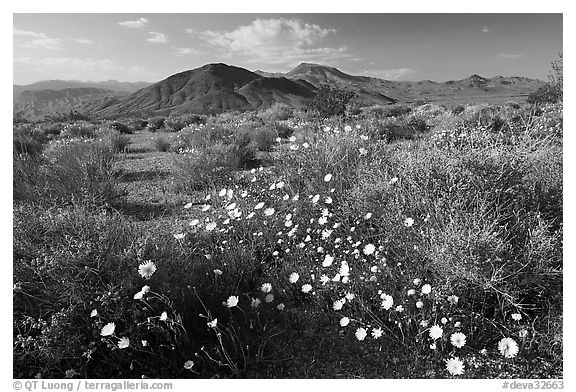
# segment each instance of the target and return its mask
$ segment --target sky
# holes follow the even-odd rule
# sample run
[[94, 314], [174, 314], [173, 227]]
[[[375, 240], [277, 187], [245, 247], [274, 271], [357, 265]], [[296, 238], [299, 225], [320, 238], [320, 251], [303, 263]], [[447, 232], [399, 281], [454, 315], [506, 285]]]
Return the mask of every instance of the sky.
[[286, 72], [303, 62], [316, 63], [335, 67], [349, 74], [372, 76], [392, 80], [426, 80], [443, 81], [461, 79], [476, 74], [487, 77], [501, 76], [522, 76], [546, 80], [551, 70], [550, 64], [562, 51], [562, 14], [349, 14], [227, 14], [223, 13], [169, 14], [87, 14], [34, 14], [14, 13], [13, 18], [13, 84], [27, 84], [41, 80], [55, 79], [91, 81], [109, 80], [157, 82], [173, 74], [211, 63], [221, 62], [255, 71]]

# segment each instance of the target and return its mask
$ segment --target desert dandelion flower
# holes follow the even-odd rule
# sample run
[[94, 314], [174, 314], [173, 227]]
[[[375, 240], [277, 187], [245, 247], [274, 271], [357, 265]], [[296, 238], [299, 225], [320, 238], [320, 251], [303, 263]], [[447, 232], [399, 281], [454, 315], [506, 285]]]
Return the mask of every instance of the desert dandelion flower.
[[362, 341], [366, 338], [367, 334], [367, 330], [364, 328], [358, 328], [355, 333], [356, 338], [360, 341]]
[[439, 325], [435, 325], [431, 327], [429, 333], [430, 338], [435, 339], [433, 340], [441, 338], [443, 334], [443, 330]]
[[309, 284], [306, 284], [302, 285], [301, 289], [303, 293], [308, 293], [312, 290], [312, 286]]
[[462, 348], [466, 343], [466, 337], [463, 333], [459, 332], [458, 332], [451, 334], [450, 340], [452, 345], [458, 348]]
[[189, 360], [184, 363], [184, 368], [187, 370], [191, 370], [193, 368], [194, 364], [194, 362], [190, 360]]
[[101, 329], [100, 335], [103, 336], [110, 336], [114, 334], [115, 328], [115, 324], [116, 323], [112, 322], [107, 324]]
[[119, 339], [118, 346], [121, 349], [128, 348], [130, 344], [130, 341], [128, 337], [123, 337]]
[[505, 357], [506, 358], [513, 358], [517, 355], [519, 351], [518, 344], [511, 338], [506, 337], [500, 340], [498, 344], [498, 350], [500, 351], [501, 355]]
[[430, 284], [424, 284], [421, 289], [422, 294], [430, 294], [430, 293], [432, 289]]
[[226, 305], [229, 309], [230, 308], [237, 306], [239, 300], [238, 296], [230, 296], [225, 303], [225, 307]]
[[331, 181], [332, 177], [332, 174], [328, 173], [330, 174], [326, 174], [324, 178], [324, 181], [327, 182]]
[[297, 282], [299, 279], [299, 274], [295, 272], [293, 272], [289, 277], [289, 282], [293, 284]]
[[383, 332], [383, 330], [379, 327], [372, 330], [371, 334], [374, 339], [378, 339], [382, 336]]
[[263, 283], [261, 287], [261, 291], [264, 293], [270, 293], [272, 290], [272, 285], [269, 283]]
[[273, 294], [269, 294], [265, 297], [265, 301], [268, 303], [270, 303], [274, 301], [274, 296]]
[[142, 277], [146, 279], [150, 279], [152, 275], [156, 272], [157, 268], [154, 262], [150, 261], [148, 261], [140, 264], [138, 268], [138, 271], [141, 276]]
[[369, 244], [364, 247], [363, 252], [366, 255], [370, 255], [374, 253], [376, 248], [375, 247], [373, 244]]
[[452, 375], [462, 375], [464, 372], [464, 363], [458, 357], [454, 357], [447, 360], [446, 361], [446, 368], [448, 372]]
[[350, 320], [348, 317], [342, 317], [339, 322], [340, 326], [345, 327], [349, 324]]
[[342, 309], [344, 302], [341, 300], [336, 300], [333, 304], [333, 309], [337, 311]]

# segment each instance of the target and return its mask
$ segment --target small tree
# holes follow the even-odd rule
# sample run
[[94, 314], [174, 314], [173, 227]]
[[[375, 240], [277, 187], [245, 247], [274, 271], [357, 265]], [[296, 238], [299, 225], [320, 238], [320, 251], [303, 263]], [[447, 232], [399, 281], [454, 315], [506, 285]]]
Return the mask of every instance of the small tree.
[[563, 54], [559, 53], [559, 59], [552, 62], [552, 72], [549, 76], [550, 81], [528, 97], [527, 102], [534, 104], [555, 103], [563, 101]]
[[336, 115], [344, 115], [345, 113], [348, 102], [355, 96], [355, 93], [335, 87], [331, 87], [326, 85], [322, 85], [315, 96], [309, 100], [307, 105], [308, 109], [317, 113], [323, 117], [328, 117]]

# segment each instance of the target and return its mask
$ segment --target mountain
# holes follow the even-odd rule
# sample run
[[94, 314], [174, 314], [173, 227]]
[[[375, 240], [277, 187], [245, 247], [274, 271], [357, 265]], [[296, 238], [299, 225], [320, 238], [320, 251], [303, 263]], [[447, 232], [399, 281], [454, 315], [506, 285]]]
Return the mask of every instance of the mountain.
[[13, 100], [13, 111], [20, 116], [29, 120], [40, 120], [49, 116], [61, 113], [67, 113], [73, 110], [84, 112], [97, 109], [103, 105], [108, 106], [118, 97], [127, 94], [106, 89], [87, 87], [80, 87], [76, 88], [66, 88], [59, 90], [46, 89], [40, 90], [27, 90], [23, 91]]
[[175, 114], [191, 112], [204, 114], [238, 110], [249, 110], [266, 108], [276, 102], [284, 102], [296, 107], [303, 107], [305, 99], [314, 96], [313, 89], [285, 78], [267, 78], [245, 69], [218, 63], [205, 66], [173, 75], [164, 80], [142, 89], [122, 99], [118, 102], [94, 113], [100, 116], [112, 116], [122, 113], [136, 113], [140, 111]]
[[121, 82], [114, 80], [110, 80], [98, 82], [87, 82], [71, 80], [67, 81], [63, 80], [49, 80], [45, 81], [41, 81], [26, 85], [13, 85], [13, 98], [17, 99], [23, 91], [58, 90], [82, 88], [96, 88], [114, 91], [117, 92], [126, 92], [131, 93], [150, 85], [152, 83], [146, 82]]

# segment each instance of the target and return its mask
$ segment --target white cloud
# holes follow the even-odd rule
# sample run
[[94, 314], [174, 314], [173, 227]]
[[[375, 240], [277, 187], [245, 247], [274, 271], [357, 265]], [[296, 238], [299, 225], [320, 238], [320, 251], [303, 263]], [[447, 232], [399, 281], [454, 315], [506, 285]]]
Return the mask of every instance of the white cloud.
[[482, 32], [485, 33], [486, 33], [490, 32], [489, 28], [487, 26], [483, 26], [482, 28]]
[[280, 19], [257, 19], [248, 25], [238, 27], [230, 31], [210, 31], [198, 32], [193, 29], [185, 29], [190, 34], [196, 34], [209, 44], [231, 53], [235, 53], [249, 57], [248, 62], [253, 63], [278, 64], [291, 64], [305, 61], [320, 60], [324, 63], [327, 61], [337, 59], [352, 58], [345, 47], [338, 48], [322, 47], [315, 46], [330, 35], [337, 32], [332, 28], [324, 28], [316, 24], [305, 23], [296, 19], [278, 18]]
[[26, 48], [33, 49], [37, 49], [60, 50], [64, 49], [63, 46], [63, 40], [56, 38], [40, 38], [36, 39], [33, 39], [22, 44], [21, 47]]
[[133, 21], [127, 21], [119, 22], [118, 25], [128, 28], [133, 29], [141, 28], [146, 26], [149, 22], [150, 21], [146, 18], [141, 17], [137, 20]]
[[143, 67], [135, 65], [123, 65], [109, 59], [78, 58], [62, 57], [29, 57], [23, 56], [14, 58], [14, 78], [33, 81], [50, 79], [79, 80], [104, 80], [113, 79], [127, 81], [153, 80], [157, 77]]
[[13, 35], [16, 36], [29, 37], [38, 39], [43, 38], [47, 38], [47, 37], [44, 33], [40, 33], [29, 31], [22, 30], [13, 28]]
[[92, 41], [84, 38], [75, 38], [77, 39], [72, 39], [76, 42], [82, 44], [92, 44]]
[[365, 70], [361, 72], [365, 76], [374, 77], [389, 80], [400, 80], [405, 78], [416, 73], [418, 70], [411, 68], [398, 68], [394, 69], [385, 69], [381, 70], [375, 69]]
[[193, 48], [183, 47], [173, 47], [176, 56], [186, 56], [190, 55], [195, 56], [201, 55], [204, 53], [201, 51]]
[[526, 55], [525, 54], [507, 53], [498, 53], [496, 56], [500, 58], [507, 59], [513, 59], [526, 57]]
[[154, 43], [167, 43], [168, 41], [168, 39], [166, 35], [162, 33], [154, 32], [150, 32], [148, 33], [152, 36], [146, 40], [149, 42]]

